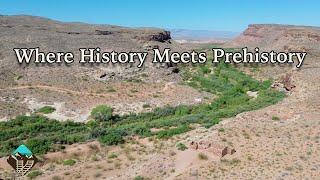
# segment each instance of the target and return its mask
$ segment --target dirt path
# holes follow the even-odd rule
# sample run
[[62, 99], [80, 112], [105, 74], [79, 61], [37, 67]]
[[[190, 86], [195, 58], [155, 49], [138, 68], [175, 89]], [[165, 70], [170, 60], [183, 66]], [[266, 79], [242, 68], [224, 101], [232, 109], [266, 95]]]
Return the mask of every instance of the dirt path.
[[64, 88], [48, 86], [44, 85], [32, 85], [30, 86], [21, 86], [13, 87], [2, 89], [0, 89], [0, 91], [16, 90], [31, 89], [40, 89], [53, 91], [63, 93], [70, 93], [74, 95], [80, 95], [97, 96], [110, 97], [111, 93], [102, 93], [84, 92], [76, 91]]

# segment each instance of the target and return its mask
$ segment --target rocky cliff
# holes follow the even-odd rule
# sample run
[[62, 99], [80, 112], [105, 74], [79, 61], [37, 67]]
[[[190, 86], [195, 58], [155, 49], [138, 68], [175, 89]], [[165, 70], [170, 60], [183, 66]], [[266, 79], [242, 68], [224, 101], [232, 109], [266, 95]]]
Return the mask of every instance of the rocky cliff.
[[255, 24], [253, 25], [249, 25], [247, 29], [239, 36], [232, 41], [226, 44], [225, 46], [230, 47], [259, 47], [266, 50], [271, 50], [294, 51], [306, 51], [310, 53], [320, 52], [320, 27], [298, 26], [285, 25], [265, 24]]

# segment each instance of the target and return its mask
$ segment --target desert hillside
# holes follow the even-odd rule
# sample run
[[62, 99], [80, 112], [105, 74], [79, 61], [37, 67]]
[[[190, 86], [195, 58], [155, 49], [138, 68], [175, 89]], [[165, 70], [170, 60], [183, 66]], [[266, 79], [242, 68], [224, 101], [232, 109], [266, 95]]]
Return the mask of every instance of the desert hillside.
[[[31, 112], [45, 105], [54, 106], [57, 110], [50, 118], [64, 120], [69, 119], [79, 121], [87, 120], [89, 111], [98, 104], [111, 104], [119, 114], [140, 111], [164, 105], [191, 104], [195, 103], [195, 99], [202, 99], [202, 94], [188, 87], [177, 85], [181, 80], [178, 69], [170, 64], [152, 64], [149, 58], [141, 69], [134, 64], [116, 65], [105, 64], [95, 65], [82, 65], [76, 62], [69, 65], [61, 64], [39, 64], [19, 65], [12, 48], [32, 48], [39, 47], [41, 51], [66, 52], [73, 52], [76, 56], [79, 52], [79, 48], [93, 48], [100, 47], [102, 52], [115, 52], [146, 51], [156, 47], [160, 48], [169, 47], [176, 52], [184, 49], [171, 40], [170, 32], [154, 28], [130, 28], [107, 25], [95, 25], [80, 23], [65, 23], [39, 17], [29, 16], [0, 16], [0, 108], [0, 119], [6, 120], [19, 114]], [[148, 104], [149, 108], [142, 108], [143, 104]], [[175, 96], [173, 92], [179, 92], [180, 96]], [[171, 90], [164, 91], [164, 87]], [[194, 96], [185, 96], [189, 94]]]
[[[124, 67], [82, 66], [75, 64], [71, 66], [18, 66], [11, 50], [15, 47], [39, 47], [48, 51], [76, 51], [80, 47], [98, 47], [119, 51], [146, 50], [153, 46], [170, 47], [178, 52], [188, 50], [171, 40], [170, 33], [159, 29], [136, 29], [105, 25], [93, 25], [78, 23], [64, 23], [38, 17], [22, 16], [0, 16], [0, 121], [0, 173], [0, 179], [14, 179], [14, 172], [6, 160], [12, 149], [22, 143], [26, 144], [39, 159], [39, 163], [27, 174], [28, 178], [52, 180], [69, 179], [170, 179], [181, 180], [218, 179], [319, 179], [320, 165], [320, 125], [319, 121], [320, 93], [320, 28], [279, 25], [251, 25], [241, 35], [224, 46], [232, 50], [236, 47], [258, 47], [268, 50], [305, 51], [309, 54], [301, 70], [290, 66], [241, 66], [226, 65], [222, 63], [215, 66], [211, 64], [172, 67], [172, 65], [154, 66], [149, 63], [142, 69], [129, 66]], [[215, 44], [201, 48], [208, 52]], [[16, 117], [19, 113], [25, 115]]]
[[[34, 68], [35, 65], [25, 66], [18, 68], [19, 66], [12, 50], [14, 48], [31, 48], [38, 47], [43, 51], [64, 52], [69, 51], [76, 54], [79, 53], [79, 48], [100, 47], [102, 51], [115, 51], [119, 52], [138, 51], [146, 50], [150, 46], [167, 46], [175, 49], [176, 46], [172, 45], [171, 40], [170, 32], [159, 29], [136, 29], [107, 25], [92, 25], [81, 23], [64, 23], [38, 17], [28, 16], [0, 16], [1, 43], [0, 50], [2, 76], [0, 86], [3, 87], [14, 85], [14, 77], [23, 75], [25, 83], [42, 83], [50, 85], [59, 85], [70, 86], [69, 81], [76, 82], [77, 79], [86, 78], [89, 82], [96, 79], [103, 80], [128, 80], [137, 78], [144, 73], [163, 73], [164, 69], [156, 70], [150, 70], [150, 64], [146, 64], [145, 69], [139, 69], [132, 65], [128, 65], [124, 67], [108, 67], [102, 65], [91, 68], [81, 66], [77, 63], [73, 63], [71, 67], [67, 67], [63, 64], [50, 67], [50, 71], [46, 71], [49, 69], [46, 65]], [[76, 87], [76, 83], [72, 83], [75, 89], [84, 87]], [[55, 73], [55, 77], [51, 76]]]
[[261, 24], [252, 24], [239, 36], [224, 46], [232, 47], [258, 47], [267, 50], [297, 51], [306, 51], [312, 53], [320, 52], [320, 28], [318, 27], [299, 26], [285, 25]]

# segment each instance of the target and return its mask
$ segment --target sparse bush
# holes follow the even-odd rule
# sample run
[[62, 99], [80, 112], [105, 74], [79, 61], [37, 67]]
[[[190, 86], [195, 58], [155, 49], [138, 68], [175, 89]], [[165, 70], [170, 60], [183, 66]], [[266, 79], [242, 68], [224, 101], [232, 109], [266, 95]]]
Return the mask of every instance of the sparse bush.
[[49, 114], [54, 112], [56, 109], [53, 107], [49, 106], [45, 106], [37, 110], [37, 112], [45, 114]]
[[117, 170], [118, 169], [121, 167], [121, 163], [119, 161], [115, 161], [117, 162], [114, 162], [114, 166]]
[[91, 158], [92, 161], [99, 161], [99, 159], [97, 155], [93, 155]]
[[145, 178], [144, 177], [139, 175], [140, 176], [137, 176], [133, 179], [136, 180], [145, 180]]
[[53, 176], [52, 179], [53, 180], [61, 180], [61, 177], [57, 176]]
[[16, 79], [17, 81], [23, 78], [23, 76], [21, 75], [19, 75], [15, 77], [15, 81]]
[[98, 178], [102, 176], [102, 174], [98, 172], [99, 173], [97, 173], [93, 176], [96, 178]]
[[146, 108], [150, 108], [151, 107], [150, 104], [143, 104], [143, 106], [141, 107]]
[[[176, 154], [176, 152], [175, 151], [171, 151], [169, 152], [170, 156], [175, 156]], [[178, 147], [178, 149], [179, 149], [179, 148]]]
[[200, 69], [203, 74], [206, 74], [211, 73], [211, 69], [207, 66], [201, 66]]
[[44, 174], [39, 170], [34, 170], [30, 172], [27, 174], [27, 177], [31, 179], [37, 178], [35, 177], [42, 175], [40, 174]]
[[107, 89], [107, 92], [116, 92], [116, 90], [114, 88], [110, 87]]
[[178, 150], [184, 151], [184, 150], [188, 149], [185, 144], [181, 143], [178, 143], [176, 146]]
[[240, 163], [241, 161], [238, 159], [234, 158], [230, 160], [224, 159], [222, 159], [221, 162], [226, 163], [228, 165], [235, 165]]
[[206, 155], [203, 153], [199, 153], [198, 156], [199, 159], [202, 160], [207, 160], [208, 159], [207, 155]]
[[76, 165], [76, 161], [72, 159], [68, 159], [64, 161], [63, 160], [63, 165], [68, 166], [73, 166], [75, 163]]
[[272, 120], [277, 121], [281, 120], [280, 119], [280, 118], [276, 116], [272, 116]]
[[119, 156], [115, 153], [111, 153], [108, 157], [109, 159], [113, 159], [118, 157]]

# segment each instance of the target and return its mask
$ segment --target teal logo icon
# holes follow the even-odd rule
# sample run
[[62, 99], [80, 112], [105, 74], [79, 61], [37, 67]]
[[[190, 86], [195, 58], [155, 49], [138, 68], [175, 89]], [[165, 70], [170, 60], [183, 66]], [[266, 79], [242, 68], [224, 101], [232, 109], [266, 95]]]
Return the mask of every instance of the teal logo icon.
[[12, 153], [8, 158], [7, 161], [9, 164], [9, 165], [13, 167], [18, 175], [19, 176], [23, 176], [31, 170], [32, 168], [37, 162], [38, 161], [36, 157], [31, 151], [28, 147], [22, 144], [14, 151]]

